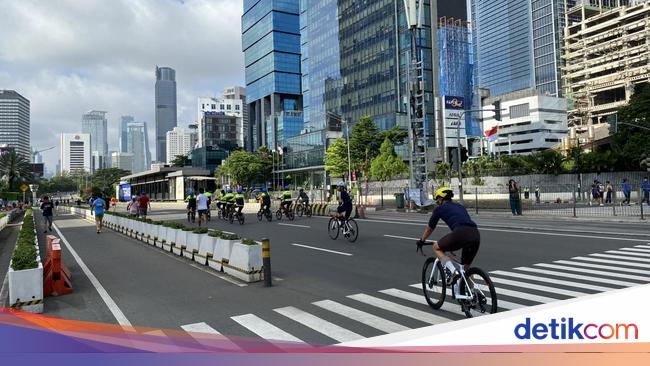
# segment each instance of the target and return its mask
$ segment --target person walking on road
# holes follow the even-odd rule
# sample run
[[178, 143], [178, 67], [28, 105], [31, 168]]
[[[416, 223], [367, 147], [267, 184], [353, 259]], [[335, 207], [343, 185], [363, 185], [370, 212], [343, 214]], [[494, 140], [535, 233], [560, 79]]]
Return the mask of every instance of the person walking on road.
[[606, 204], [610, 204], [612, 203], [613, 187], [610, 181], [606, 181], [605, 190], [605, 194], [606, 198], [605, 201]]
[[208, 198], [205, 194], [204, 191], [205, 192], [203, 188], [199, 188], [199, 194], [196, 199], [197, 203], [198, 217], [198, 226], [201, 226], [201, 222], [205, 220], [207, 226], [207, 218], [208, 202]]
[[44, 196], [41, 203], [40, 208], [42, 210], [42, 214], [44, 219], [44, 228], [43, 233], [47, 233], [47, 230], [52, 231], [53, 216], [54, 204], [50, 201], [48, 196]]
[[622, 188], [625, 199], [622, 203], [625, 204], [630, 205], [631, 194], [632, 188], [627, 178], [624, 178], [622, 182]]
[[92, 212], [94, 212], [97, 234], [100, 234], [103, 227], [103, 219], [104, 213], [108, 206], [106, 202], [102, 198], [101, 193], [98, 193], [96, 198], [93, 202]]
[[520, 198], [520, 191], [519, 187], [515, 181], [511, 179], [509, 182], [508, 191], [509, 189], [509, 198], [511, 210], [513, 215], [517, 216], [518, 215], [522, 215], [521, 203]]
[[645, 177], [642, 182], [641, 185], [641, 189], [643, 193], [643, 196], [642, 205], [645, 201], [646, 204], [650, 205], [650, 183], [648, 179], [648, 177]]
[[133, 196], [131, 200], [128, 204], [127, 206], [127, 210], [132, 218], [136, 218], [138, 217], [139, 207], [139, 203], [137, 200], [137, 196]]
[[115, 196], [112, 196], [110, 202], [110, 204], [113, 210], [115, 210], [116, 204], [117, 204], [117, 200]]
[[146, 219], [147, 214], [150, 209], [151, 209], [150, 200], [148, 196], [146, 195], [144, 191], [141, 191], [138, 199], [139, 203], [139, 216], [144, 219]]
[[540, 204], [540, 188], [538, 184], [535, 188], [535, 193], [536, 203]]

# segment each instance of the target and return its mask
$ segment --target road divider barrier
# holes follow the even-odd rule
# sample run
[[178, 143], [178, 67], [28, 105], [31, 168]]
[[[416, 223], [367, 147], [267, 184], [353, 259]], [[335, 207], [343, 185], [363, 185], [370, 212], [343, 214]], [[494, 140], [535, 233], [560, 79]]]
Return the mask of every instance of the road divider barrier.
[[42, 313], [44, 309], [43, 302], [43, 269], [33, 215], [31, 210], [26, 210], [18, 238], [10, 261], [9, 270], [7, 276], [9, 288], [9, 307], [11, 308], [33, 313]]
[[68, 294], [73, 292], [70, 270], [65, 265], [62, 258], [62, 251], [59, 240], [56, 236], [48, 235], [46, 239], [47, 241], [47, 257], [44, 266], [44, 296], [58, 296]]
[[[261, 281], [263, 277], [262, 244], [253, 240], [243, 239], [236, 235], [217, 231], [210, 232], [207, 228], [186, 227], [180, 223], [137, 219], [120, 213], [106, 212], [103, 223], [105, 227], [199, 264], [227, 274], [246, 282], [254, 282]], [[90, 217], [89, 210], [76, 207], [67, 207], [68, 212], [81, 216], [87, 219]]]

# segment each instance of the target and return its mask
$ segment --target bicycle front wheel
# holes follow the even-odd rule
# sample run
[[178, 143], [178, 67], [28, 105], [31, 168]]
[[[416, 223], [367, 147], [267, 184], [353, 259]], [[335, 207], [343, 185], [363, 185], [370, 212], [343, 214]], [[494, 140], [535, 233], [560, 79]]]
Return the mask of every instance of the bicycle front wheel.
[[231, 225], [234, 221], [234, 214], [232, 213], [230, 213], [228, 217], [228, 220]]
[[304, 208], [303, 206], [300, 206], [296, 207], [296, 213], [298, 217], [302, 217], [304, 212]]
[[262, 221], [263, 217], [263, 213], [262, 211], [258, 211], [257, 215], [258, 221]]
[[243, 213], [238, 215], [238, 221], [240, 225], [243, 225], [245, 222], [245, 217]]
[[305, 215], [309, 218], [313, 217], [312, 216], [312, 211], [311, 207], [307, 207], [305, 210]]
[[434, 309], [438, 309], [444, 304], [446, 293], [446, 283], [442, 266], [440, 262], [436, 258], [430, 257], [425, 261], [422, 272], [422, 287], [426, 301]]
[[276, 216], [277, 220], [281, 220], [282, 216], [282, 212], [283, 211], [280, 210], [276, 211]]
[[290, 221], [293, 221], [295, 218], [295, 216], [292, 210], [288, 210], [290, 211], [287, 211], [286, 216]]
[[[466, 272], [466, 277], [473, 296], [471, 300], [463, 307], [465, 313], [468, 318], [492, 314], [497, 312], [497, 297], [496, 290], [488, 274], [479, 268], [473, 267]], [[462, 294], [467, 292], [467, 286], [462, 286], [460, 292]]]
[[351, 219], [347, 221], [348, 229], [348, 233], [346, 237], [349, 242], [352, 243], [356, 241], [359, 233], [358, 226], [355, 220]]
[[334, 217], [329, 220], [328, 227], [328, 233], [329, 237], [333, 240], [337, 240], [339, 233], [339, 221], [335, 218]]

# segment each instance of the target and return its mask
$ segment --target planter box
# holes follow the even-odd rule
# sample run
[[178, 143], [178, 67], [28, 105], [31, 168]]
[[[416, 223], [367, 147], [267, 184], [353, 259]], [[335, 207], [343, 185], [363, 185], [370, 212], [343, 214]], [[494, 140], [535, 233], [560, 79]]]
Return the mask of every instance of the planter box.
[[8, 215], [1, 218], [0, 219], [0, 231], [4, 229], [7, 226], [9, 217]]
[[242, 280], [246, 282], [254, 282], [262, 280], [262, 249], [261, 245], [247, 245], [240, 243], [235, 243], [232, 248], [229, 262], [224, 264], [223, 266], [225, 273]]
[[171, 252], [173, 247], [175, 244], [177, 235], [180, 230], [172, 228], [164, 227], [164, 232], [165, 234], [163, 238], [164, 242], [163, 242], [161, 247], [165, 250]]
[[157, 246], [157, 243], [162, 241], [162, 239], [160, 235], [160, 233], [163, 227], [160, 225], [151, 225], [151, 235], [149, 239], [148, 238], [148, 243], [151, 245]]
[[200, 241], [203, 236], [207, 236], [207, 234], [196, 234], [192, 232], [187, 232], [187, 239], [185, 244], [185, 248], [183, 252], [183, 256], [188, 259], [193, 260], [194, 254], [198, 252]]
[[172, 249], [173, 253], [179, 256], [183, 256], [183, 252], [187, 247], [187, 242], [188, 234], [192, 234], [192, 231], [177, 230], [176, 237], [175, 245]]
[[226, 240], [219, 238], [213, 254], [214, 259], [225, 263], [229, 263], [228, 262], [230, 258], [233, 246], [237, 243], [241, 243], [241, 240]]
[[[9, 291], [9, 301], [10, 307], [14, 307], [32, 313], [43, 313], [43, 267], [39, 257], [38, 260], [38, 268], [16, 271], [10, 268], [8, 273]], [[31, 302], [35, 303], [30, 305], [21, 305], [22, 302], [28, 304]]]
[[[200, 236], [198, 252], [194, 254], [194, 261], [203, 265], [208, 265], [208, 259], [212, 259], [214, 251], [218, 241], [218, 238], [212, 237], [206, 234]], [[219, 268], [217, 270], [221, 271], [221, 262], [218, 263]]]

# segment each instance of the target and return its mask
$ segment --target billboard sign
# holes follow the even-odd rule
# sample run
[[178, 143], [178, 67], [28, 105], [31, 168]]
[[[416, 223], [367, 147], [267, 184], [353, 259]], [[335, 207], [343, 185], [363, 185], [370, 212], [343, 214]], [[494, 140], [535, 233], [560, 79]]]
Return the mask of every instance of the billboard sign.
[[458, 130], [460, 127], [460, 138], [462, 142], [466, 138], [465, 119], [462, 112], [465, 110], [465, 103], [464, 98], [455, 96], [444, 96], [444, 107], [443, 111], [444, 121], [444, 129], [445, 147], [458, 147]]
[[130, 201], [132, 197], [131, 190], [131, 185], [128, 183], [124, 183], [119, 185], [118, 192], [118, 198], [120, 202], [126, 202]]

